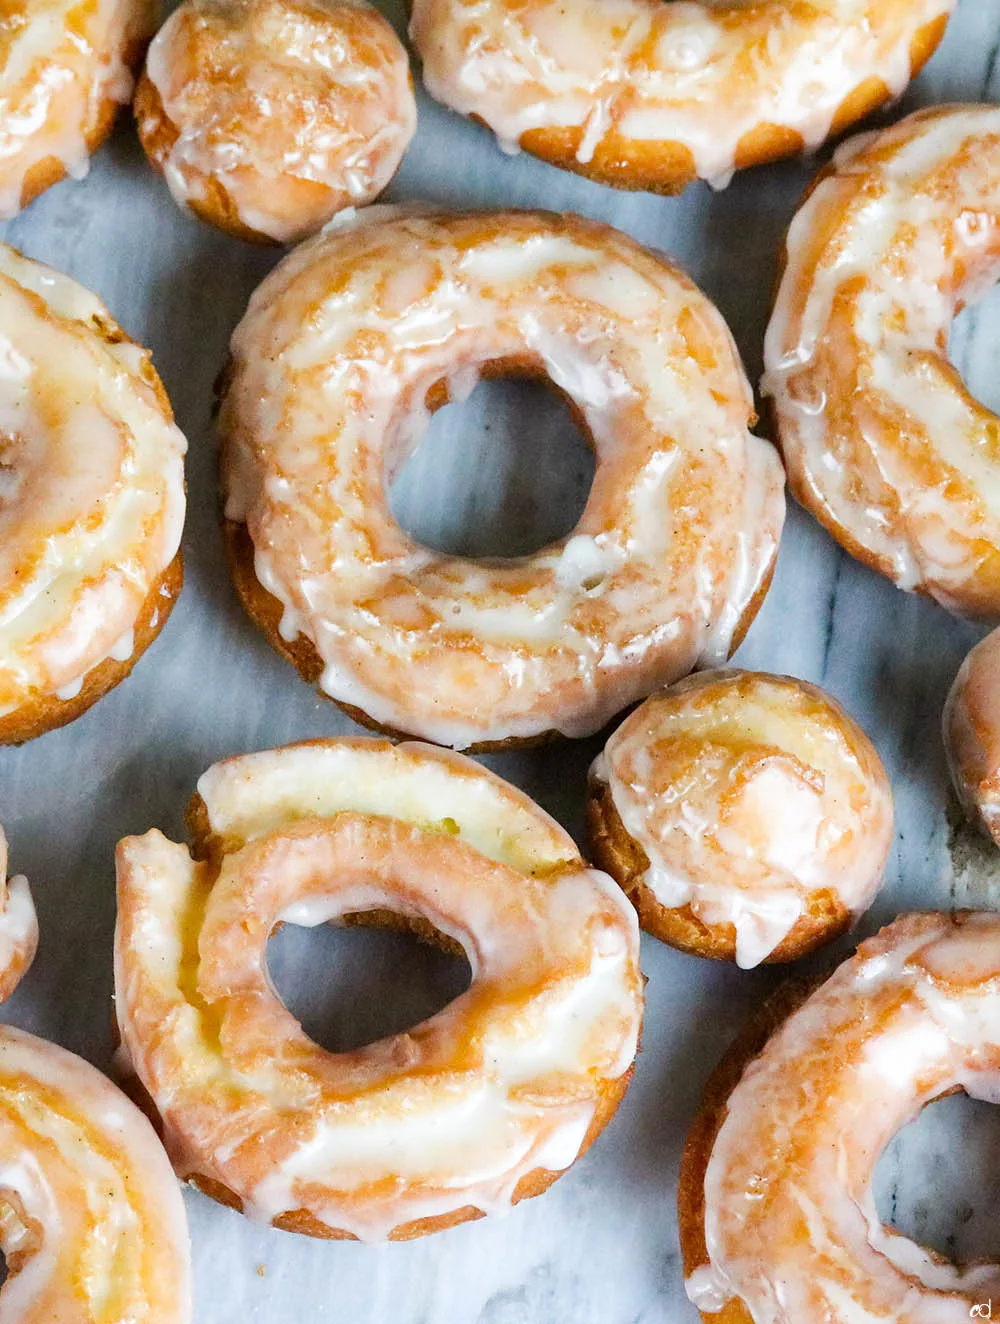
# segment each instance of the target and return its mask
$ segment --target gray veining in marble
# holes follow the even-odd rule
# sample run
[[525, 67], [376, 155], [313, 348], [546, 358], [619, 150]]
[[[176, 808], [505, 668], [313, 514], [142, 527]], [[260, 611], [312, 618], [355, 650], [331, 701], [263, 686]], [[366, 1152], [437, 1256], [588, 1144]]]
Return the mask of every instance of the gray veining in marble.
[[[175, 211], [125, 123], [98, 156], [86, 182], [60, 184], [5, 229], [7, 239], [97, 289], [130, 333], [151, 347], [190, 443], [186, 589], [168, 628], [130, 680], [74, 725], [19, 750], [0, 750], [0, 818], [9, 832], [14, 866], [32, 878], [43, 928], [38, 963], [3, 1017], [57, 1040], [105, 1067], [109, 1063], [114, 842], [153, 825], [179, 834], [182, 810], [199, 773], [220, 755], [350, 728], [347, 720], [303, 685], [246, 621], [227, 579], [217, 525], [211, 386], [247, 297], [276, 257], [224, 237]], [[200, 1324], [320, 1324], [694, 1324], [682, 1291], [673, 1199], [680, 1150], [706, 1076], [742, 1019], [778, 978], [699, 962], [643, 939], [649, 998], [643, 1051], [628, 1099], [598, 1144], [549, 1194], [502, 1219], [470, 1225], [422, 1242], [380, 1248], [319, 1243], [256, 1227], [196, 1194], [189, 1195]], [[862, 929], [869, 931], [904, 908], [997, 903], [1000, 858], [950, 819], [938, 713], [959, 659], [981, 631], [897, 590], [843, 555], [810, 518], [792, 510], [773, 590], [738, 659], [746, 665], [793, 673], [827, 686], [869, 730], [893, 776], [899, 827], [887, 884]], [[597, 216], [678, 257], [719, 305], [733, 327], [752, 376], [756, 374], [778, 242], [813, 167], [799, 161], [747, 173], [719, 196], [699, 185], [677, 200], [619, 194], [531, 160], [501, 156], [488, 134], [421, 97], [419, 133], [389, 196], [463, 207], [543, 205]], [[585, 496], [591, 464], [560, 407], [514, 386], [491, 385], [443, 415], [393, 491], [396, 508], [412, 530], [459, 550], [521, 549], [565, 528]], [[434, 1009], [461, 986], [462, 969], [384, 937], [286, 931], [274, 950], [275, 975], [294, 1008], [332, 1045]], [[958, 1253], [997, 1253], [995, 1223], [1000, 1127], [992, 1109], [954, 1100], [938, 1105], [895, 1145], [880, 1169], [882, 1207], [909, 1232]], [[1000, 98], [1000, 0], [961, 0], [945, 44], [894, 114], [931, 102]], [[577, 833], [591, 741], [489, 760]], [[952, 350], [973, 390], [1000, 406], [995, 366], [1000, 304], [995, 298], [962, 316]], [[402, 5], [385, 6], [402, 29]]]

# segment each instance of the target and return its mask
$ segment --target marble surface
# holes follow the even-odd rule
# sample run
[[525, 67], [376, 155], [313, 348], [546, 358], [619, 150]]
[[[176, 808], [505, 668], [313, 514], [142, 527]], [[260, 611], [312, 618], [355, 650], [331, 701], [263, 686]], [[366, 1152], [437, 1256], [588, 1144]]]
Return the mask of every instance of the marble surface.
[[[75, 724], [18, 750], [0, 750], [0, 818], [9, 832], [13, 864], [33, 881], [43, 932], [38, 963], [2, 1015], [109, 1066], [114, 842], [154, 825], [179, 834], [183, 808], [200, 771], [221, 755], [349, 729], [349, 722], [300, 682], [245, 620], [225, 572], [217, 523], [211, 386], [247, 297], [277, 257], [225, 238], [175, 211], [124, 122], [83, 183], [60, 184], [5, 228], [7, 239], [97, 289], [132, 336], [151, 346], [190, 445], [187, 585], [169, 626], [131, 679]], [[425, 1241], [382, 1248], [313, 1242], [259, 1227], [190, 1193], [199, 1324], [320, 1324], [683, 1324], [696, 1318], [683, 1296], [673, 1198], [680, 1150], [706, 1076], [746, 1013], [776, 982], [774, 972], [744, 973], [691, 959], [643, 939], [649, 1001], [643, 1051], [625, 1104], [592, 1152], [547, 1194], [503, 1219], [472, 1224]], [[980, 631], [898, 591], [842, 554], [811, 519], [792, 509], [773, 590], [738, 659], [745, 665], [793, 673], [825, 685], [871, 733], [893, 777], [899, 823], [887, 884], [862, 927], [866, 933], [906, 908], [996, 903], [1000, 857], [953, 823], [939, 734], [939, 712], [953, 672]], [[421, 97], [419, 133], [389, 196], [463, 207], [544, 205], [599, 217], [678, 257], [726, 314], [755, 377], [779, 240], [814, 166], [800, 161], [742, 174], [723, 195], [698, 185], [676, 200], [615, 193], [528, 159], [502, 157], [488, 134]], [[568, 529], [586, 494], [591, 462], [565, 413], [545, 392], [493, 384], [444, 412], [392, 491], [396, 511], [411, 530], [443, 547], [469, 551], [522, 551]], [[335, 1047], [402, 1026], [439, 1006], [462, 987], [462, 967], [388, 937], [288, 929], [273, 943], [272, 968], [283, 995], [322, 1041]], [[935, 1106], [894, 1144], [879, 1169], [880, 1208], [910, 1234], [959, 1253], [994, 1253], [1000, 1123], [995, 1110], [956, 1099]], [[1000, 0], [961, 0], [944, 45], [893, 115], [929, 102], [1000, 99]], [[597, 747], [594, 741], [488, 760], [578, 833], [585, 771]], [[963, 314], [953, 335], [953, 355], [974, 391], [999, 407], [1000, 295]], [[402, 6], [390, 3], [387, 13], [402, 28]]]

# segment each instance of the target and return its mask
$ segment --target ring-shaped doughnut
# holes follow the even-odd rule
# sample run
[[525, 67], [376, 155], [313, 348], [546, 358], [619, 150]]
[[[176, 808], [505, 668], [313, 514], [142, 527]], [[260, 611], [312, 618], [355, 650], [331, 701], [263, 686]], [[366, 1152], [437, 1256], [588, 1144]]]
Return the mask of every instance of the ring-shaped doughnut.
[[951, 687], [943, 712], [943, 734], [952, 780], [960, 800], [971, 817], [1000, 844], [1000, 629], [988, 635], [973, 648], [964, 660]]
[[905, 588], [921, 590], [955, 611], [994, 617], [1000, 614], [1000, 491], [995, 478], [1000, 449], [1000, 420], [971, 396], [948, 359], [948, 331], [956, 311], [988, 290], [1000, 273], [1000, 109], [990, 106], [953, 106], [920, 111], [880, 134], [858, 137], [841, 146], [832, 166], [821, 173], [790, 227], [784, 270], [766, 340], [763, 391], [770, 399], [792, 491], [849, 552]]
[[886, 772], [868, 737], [837, 703], [815, 686], [790, 677], [721, 670], [690, 677], [640, 705], [612, 735], [591, 769], [588, 799], [591, 858], [617, 880], [636, 905], [642, 927], [661, 940], [698, 955], [735, 961], [742, 967], [796, 959], [842, 933], [871, 902], [881, 882], [893, 832], [893, 800]]
[[8, 846], [4, 832], [0, 827], [0, 1002], [5, 1001], [12, 993], [30, 966], [36, 954], [38, 942], [38, 922], [33, 900], [27, 879], [22, 874], [7, 878]]
[[[612, 1115], [630, 1078], [641, 1018], [642, 988], [634, 913], [611, 879], [584, 866], [569, 836], [522, 793], [460, 755], [423, 746], [363, 739], [316, 742], [224, 761], [202, 776], [189, 819], [197, 858], [155, 831], [119, 844], [116, 1006], [123, 1043], [138, 1079], [159, 1112], [176, 1170], [216, 1198], [277, 1227], [329, 1238], [405, 1239], [451, 1226], [541, 1192], [582, 1153]], [[351, 1052], [332, 1054], [313, 1043], [275, 995], [266, 973], [266, 939], [279, 921], [311, 925], [345, 918], [398, 923], [466, 952], [474, 975], [468, 991], [418, 1027]]]
[[1000, 1095], [1000, 915], [923, 913], [903, 916], [866, 943], [807, 999], [801, 986], [779, 994], [737, 1042], [711, 1079], [685, 1150], [680, 1177], [679, 1214], [688, 1296], [700, 1308], [704, 1324], [786, 1324], [821, 1320], [836, 1324], [882, 1319], [909, 1324], [967, 1324], [972, 1307], [1000, 1294], [1000, 1266], [977, 1264], [958, 1268], [881, 1223], [870, 1187], [876, 1160], [893, 1135], [934, 1099], [958, 1090], [995, 1103]]
[[[767, 589], [784, 514], [783, 477], [773, 448], [747, 432], [753, 405], [732, 339], [716, 309], [678, 269], [616, 231], [582, 218], [541, 213], [400, 214], [372, 208], [353, 225], [335, 227], [291, 253], [257, 290], [234, 338], [221, 411], [226, 527], [237, 586], [251, 615], [303, 675], [364, 723], [462, 748], [488, 748], [560, 734], [577, 737], [595, 732], [622, 708], [703, 663], [723, 660], [738, 643]], [[469, 392], [484, 371], [544, 375], [571, 400], [597, 452], [596, 474], [585, 510], [571, 534], [532, 555], [506, 560], [469, 560], [428, 550], [402, 531], [390, 512], [384, 484], [421, 439], [431, 409]]]
[[165, 623], [182, 581], [179, 547], [185, 507], [183, 464], [185, 440], [174, 424], [167, 396], [146, 352], [127, 338], [97, 297], [67, 277], [0, 244], [0, 744], [19, 743], [75, 718], [126, 676]]
[[416, 110], [407, 53], [387, 21], [375, 9], [356, 0], [184, 0], [152, 41], [134, 101], [139, 135], [150, 162], [163, 174], [176, 202], [207, 221], [244, 239], [289, 243], [313, 233], [343, 208], [368, 203], [388, 185], [416, 128]]
[[134, 68], [154, 27], [154, 8], [150, 0], [5, 0], [0, 18], [0, 217], [11, 217], [44, 190], [68, 174], [79, 179], [87, 173], [90, 156], [109, 134], [117, 111], [132, 96]]
[[6, 1324], [188, 1324], [191, 1319], [190, 1265], [186, 1217], [178, 1183], [150, 1123], [116, 1087], [88, 1063], [65, 1050], [8, 1026], [0, 1026], [0, 1243], [9, 1273], [0, 1291], [0, 1314]]
[[674, 2], [656, 0], [494, 0], [411, 0], [411, 33], [423, 63], [423, 80], [430, 94], [453, 109], [486, 123], [507, 150], [522, 148], [556, 165], [618, 187], [675, 194], [697, 177], [722, 188], [737, 169], [814, 147], [902, 90], [937, 47], [956, 0], [813, 0]]

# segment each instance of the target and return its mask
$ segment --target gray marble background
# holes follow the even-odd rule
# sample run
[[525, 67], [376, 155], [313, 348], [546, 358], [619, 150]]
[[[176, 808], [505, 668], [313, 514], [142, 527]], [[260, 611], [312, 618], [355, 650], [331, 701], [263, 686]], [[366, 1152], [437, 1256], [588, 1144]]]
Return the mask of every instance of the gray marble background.
[[[2, 1015], [108, 1067], [114, 846], [120, 836], [154, 826], [180, 834], [182, 810], [201, 771], [222, 755], [352, 728], [333, 705], [319, 701], [246, 621], [226, 575], [217, 521], [211, 385], [249, 294], [278, 256], [227, 239], [177, 211], [147, 166], [127, 120], [98, 155], [86, 181], [60, 184], [4, 229], [7, 240], [98, 290], [130, 334], [151, 347], [190, 445], [186, 588], [169, 626], [130, 680], [76, 723], [18, 750], [0, 749], [0, 817], [10, 836], [13, 867], [32, 879], [43, 929], [39, 961]], [[189, 1197], [199, 1324], [320, 1324], [682, 1324], [695, 1318], [683, 1295], [673, 1197], [679, 1154], [705, 1078], [745, 1015], [775, 984], [774, 972], [742, 973], [682, 955], [643, 938], [648, 1007], [643, 1050], [629, 1096], [593, 1151], [545, 1196], [500, 1219], [469, 1225], [424, 1241], [380, 1248], [320, 1243], [259, 1227], [191, 1192]], [[939, 734], [940, 707], [959, 660], [981, 631], [897, 590], [845, 556], [810, 518], [792, 509], [773, 590], [738, 659], [746, 666], [789, 672], [826, 686], [871, 733], [893, 777], [898, 833], [886, 885], [862, 929], [869, 932], [902, 909], [995, 903], [1000, 856], [953, 823]], [[780, 238], [814, 166], [800, 161], [744, 173], [721, 195], [697, 185], [678, 200], [619, 194], [524, 157], [503, 157], [488, 134], [421, 97], [419, 132], [389, 195], [461, 208], [540, 205], [599, 217], [678, 257], [729, 318], [752, 378], [758, 376], [767, 304]], [[591, 463], [562, 407], [537, 388], [492, 383], [436, 417], [431, 434], [394, 485], [394, 508], [408, 528], [439, 546], [471, 552], [523, 551], [567, 530], [585, 500]], [[287, 929], [272, 944], [272, 970], [284, 996], [315, 1036], [332, 1048], [406, 1026], [462, 988], [462, 967], [390, 936]], [[1000, 1253], [994, 1215], [1000, 1193], [1000, 1117], [988, 1106], [953, 1098], [934, 1106], [896, 1141], [879, 1168], [880, 1208], [906, 1232], [959, 1255]], [[944, 44], [893, 116], [928, 102], [1000, 99], [1000, 0], [961, 0]], [[488, 760], [578, 833], [586, 768], [598, 745], [593, 741]], [[953, 356], [975, 392], [999, 408], [1000, 298], [963, 313], [953, 335]], [[402, 5], [383, 6], [402, 31]]]

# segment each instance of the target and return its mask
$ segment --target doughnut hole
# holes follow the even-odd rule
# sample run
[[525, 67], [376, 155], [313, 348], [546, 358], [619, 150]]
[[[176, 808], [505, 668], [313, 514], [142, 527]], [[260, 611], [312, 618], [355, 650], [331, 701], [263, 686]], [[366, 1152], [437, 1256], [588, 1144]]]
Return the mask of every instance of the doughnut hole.
[[996, 371], [995, 337], [993, 330], [1000, 315], [1000, 285], [994, 284], [982, 296], [963, 307], [953, 320], [950, 330], [948, 344], [948, 356], [955, 369], [959, 372], [967, 388], [978, 401], [993, 412], [1000, 413], [1000, 383]]
[[1000, 1108], [958, 1092], [928, 1104], [914, 1121], [898, 1132], [878, 1160], [874, 1173], [873, 1188], [879, 1217], [889, 1227], [952, 1262], [1000, 1261], [1000, 1234], [996, 1228], [995, 1211], [1000, 1201]]
[[459, 945], [424, 922], [419, 931], [400, 915], [378, 911], [345, 917], [344, 925], [322, 924], [309, 928], [291, 924], [281, 925], [269, 938], [267, 953], [268, 971], [280, 999], [313, 1041], [332, 1053], [348, 1052], [409, 1029], [442, 1010], [471, 986], [471, 966]]
[[429, 549], [470, 558], [510, 558], [530, 554], [572, 532], [587, 503], [595, 472], [595, 452], [578, 410], [548, 379], [533, 372], [508, 373], [504, 366], [486, 365], [482, 369], [484, 376], [466, 399], [450, 399], [447, 383], [431, 387], [426, 404], [431, 416], [428, 428], [394, 471], [387, 467], [387, 492], [392, 515], [409, 535]]

